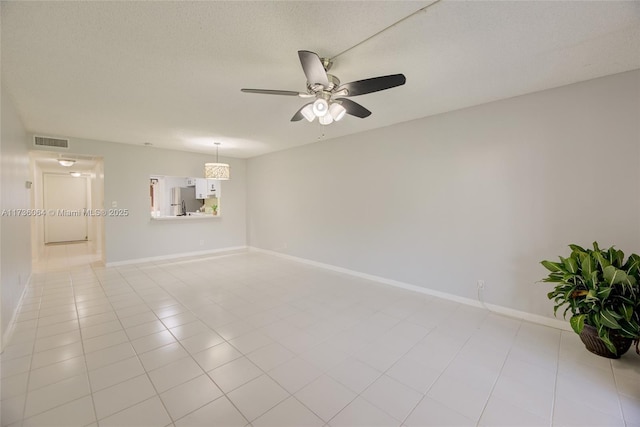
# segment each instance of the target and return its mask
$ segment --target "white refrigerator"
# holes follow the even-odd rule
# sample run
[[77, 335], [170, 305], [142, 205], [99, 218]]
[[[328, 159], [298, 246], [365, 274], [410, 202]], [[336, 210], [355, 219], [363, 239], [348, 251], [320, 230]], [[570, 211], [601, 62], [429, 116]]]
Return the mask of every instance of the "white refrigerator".
[[171, 194], [171, 214], [175, 216], [182, 216], [189, 212], [197, 212], [203, 205], [203, 201], [196, 199], [195, 191], [195, 187], [173, 187]]

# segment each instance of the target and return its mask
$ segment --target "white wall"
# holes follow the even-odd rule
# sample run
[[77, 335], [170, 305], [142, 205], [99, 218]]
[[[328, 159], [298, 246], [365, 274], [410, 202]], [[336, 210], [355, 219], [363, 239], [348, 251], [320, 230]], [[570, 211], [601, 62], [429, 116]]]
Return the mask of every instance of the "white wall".
[[[91, 203], [91, 209], [95, 211], [101, 209], [104, 205], [104, 184], [103, 161], [99, 160], [91, 173], [90, 183]], [[104, 217], [92, 217], [90, 220], [91, 227], [90, 232], [90, 242], [95, 252], [104, 257]]]
[[149, 179], [151, 175], [194, 176], [204, 177], [204, 163], [213, 161], [214, 157], [206, 155], [109, 142], [70, 138], [70, 152], [102, 157], [104, 170], [104, 206], [108, 211], [115, 200], [119, 209], [129, 209], [129, 217], [105, 217], [105, 261], [109, 263], [221, 249], [246, 245], [246, 161], [242, 159], [225, 159], [231, 166], [232, 179], [224, 183], [224, 217], [202, 220], [151, 221], [150, 216]]
[[254, 158], [248, 161], [248, 232], [250, 245], [465, 297], [476, 299], [476, 280], [486, 280], [485, 300], [491, 303], [551, 317], [552, 305], [544, 296], [550, 286], [535, 283], [546, 275], [538, 261], [567, 253], [569, 243], [588, 245], [593, 241], [640, 253], [640, 71], [634, 71], [496, 102]]
[[[0, 349], [6, 336], [11, 321], [16, 311], [19, 301], [31, 274], [31, 253], [30, 218], [26, 216], [11, 216], [3, 215], [0, 219], [0, 272], [1, 280], [0, 287], [1, 291], [0, 336]], [[4, 211], [14, 209], [30, 209], [30, 193], [25, 184], [29, 179], [29, 160], [27, 148], [27, 136], [23, 125], [13, 104], [3, 89], [1, 100], [0, 187], [0, 209]]]

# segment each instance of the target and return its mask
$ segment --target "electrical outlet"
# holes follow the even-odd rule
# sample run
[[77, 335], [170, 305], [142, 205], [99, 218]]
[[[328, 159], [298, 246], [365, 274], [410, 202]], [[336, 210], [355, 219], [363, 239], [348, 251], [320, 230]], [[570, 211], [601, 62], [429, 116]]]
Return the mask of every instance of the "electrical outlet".
[[485, 281], [483, 280], [478, 280], [477, 283], [477, 289], [482, 290], [484, 290], [485, 286]]
[[204, 246], [205, 241], [202, 239], [199, 241], [200, 246]]

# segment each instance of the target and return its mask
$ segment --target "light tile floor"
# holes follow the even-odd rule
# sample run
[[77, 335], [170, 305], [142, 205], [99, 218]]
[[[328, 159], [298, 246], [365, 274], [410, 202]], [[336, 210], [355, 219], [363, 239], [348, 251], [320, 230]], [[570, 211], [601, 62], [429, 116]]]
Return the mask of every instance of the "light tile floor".
[[588, 354], [575, 334], [493, 314], [486, 311], [258, 253], [242, 253], [106, 268], [97, 263], [85, 244], [47, 247], [47, 256], [35, 269], [18, 315], [15, 334], [1, 357], [1, 426], [297, 426], [430, 426], [453, 425], [486, 426], [640, 426], [640, 358], [632, 350], [616, 362]]

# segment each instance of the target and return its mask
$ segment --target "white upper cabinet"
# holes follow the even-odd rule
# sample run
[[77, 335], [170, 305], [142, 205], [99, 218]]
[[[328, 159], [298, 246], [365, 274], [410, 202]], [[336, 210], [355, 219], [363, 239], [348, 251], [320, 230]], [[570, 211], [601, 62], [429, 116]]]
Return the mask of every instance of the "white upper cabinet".
[[196, 199], [205, 199], [209, 198], [214, 197], [220, 198], [221, 192], [221, 185], [219, 180], [211, 179], [200, 178], [196, 178], [195, 181]]

